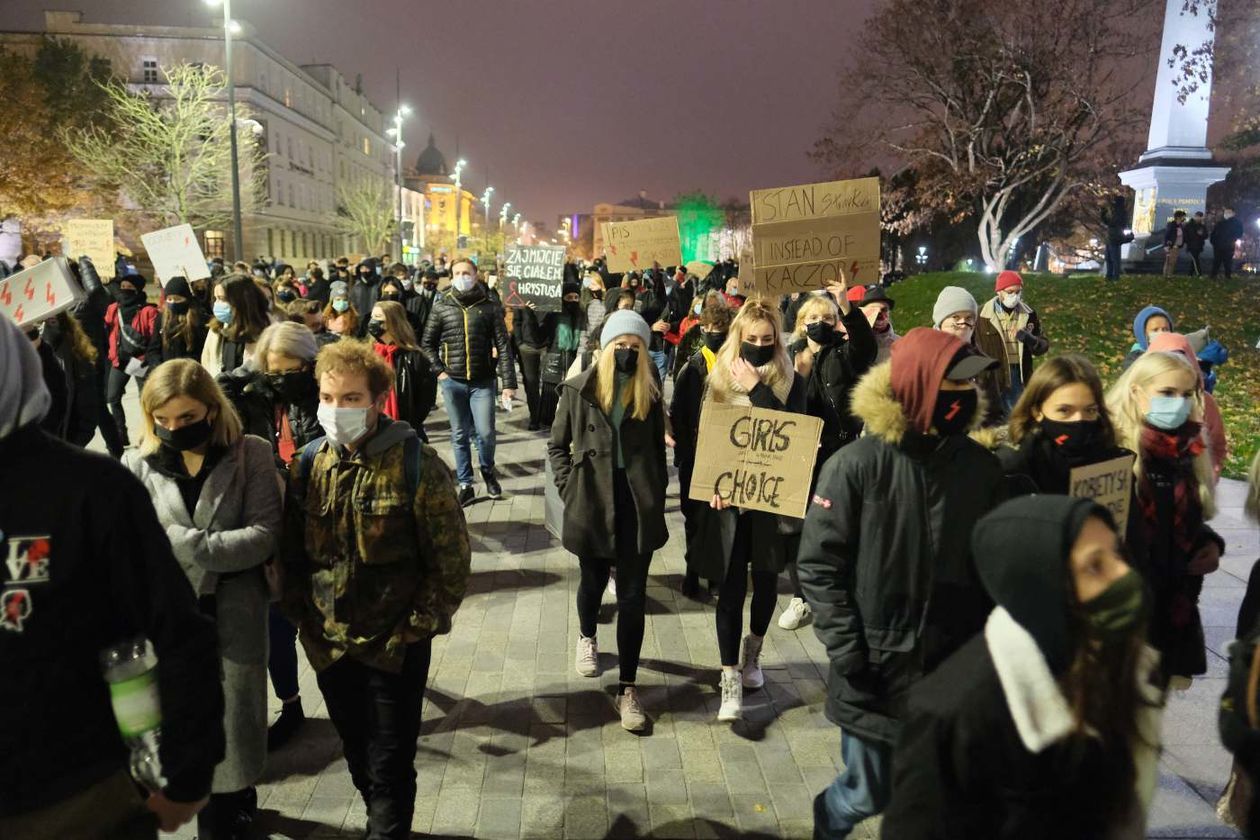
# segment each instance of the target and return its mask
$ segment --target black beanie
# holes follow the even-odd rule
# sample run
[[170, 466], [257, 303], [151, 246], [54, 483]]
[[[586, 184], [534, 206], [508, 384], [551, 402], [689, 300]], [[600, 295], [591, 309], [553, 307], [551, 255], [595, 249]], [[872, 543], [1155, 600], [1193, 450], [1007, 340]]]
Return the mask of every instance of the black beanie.
[[981, 581], [993, 601], [1007, 610], [1015, 621], [1035, 639], [1053, 674], [1060, 675], [1068, 668], [1075, 653], [1076, 641], [1072, 636], [1069, 620], [1070, 591], [1073, 586], [1069, 563], [1070, 552], [1088, 517], [1097, 516], [1114, 530], [1114, 520], [1107, 510], [1092, 500], [1055, 495], [1029, 495], [1010, 500], [983, 517], [975, 526], [972, 536], [972, 551]]
[[134, 287], [138, 290], [143, 288], [146, 282], [144, 276], [137, 272], [130, 272], [124, 274], [116, 279], [116, 282], [126, 281], [132, 283]]
[[580, 284], [571, 282], [566, 282], [562, 284], [561, 296], [562, 300], [566, 295], [573, 294], [580, 294], [581, 290]]
[[163, 290], [166, 296], [176, 295], [189, 298], [194, 296], [186, 278], [182, 276], [174, 276], [167, 281], [163, 288]]

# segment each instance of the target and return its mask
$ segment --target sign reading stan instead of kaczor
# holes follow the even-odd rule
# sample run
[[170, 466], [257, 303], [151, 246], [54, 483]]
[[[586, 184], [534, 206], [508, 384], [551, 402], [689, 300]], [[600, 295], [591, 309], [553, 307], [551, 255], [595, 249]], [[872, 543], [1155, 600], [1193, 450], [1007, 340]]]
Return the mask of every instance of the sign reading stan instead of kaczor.
[[753, 261], [752, 284], [757, 294], [767, 297], [822, 288], [844, 281], [850, 286], [877, 282], [879, 278], [880, 243], [880, 189], [878, 177], [751, 191], [750, 196], [752, 223]]
[[746, 406], [731, 406], [706, 402], [702, 411], [694, 470], [688, 498], [707, 503], [715, 496], [736, 507], [804, 518], [809, 500], [813, 471], [822, 428], [822, 420], [805, 415]]

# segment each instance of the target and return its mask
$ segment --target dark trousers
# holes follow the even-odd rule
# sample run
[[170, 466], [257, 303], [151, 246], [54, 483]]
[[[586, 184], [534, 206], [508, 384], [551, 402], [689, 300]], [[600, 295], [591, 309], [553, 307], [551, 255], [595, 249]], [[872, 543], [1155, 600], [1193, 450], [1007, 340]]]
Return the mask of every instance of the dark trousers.
[[787, 569], [792, 587], [793, 598], [804, 598], [796, 564], [796, 559], [799, 549], [801, 538], [800, 533], [784, 536], [788, 561]]
[[539, 414], [539, 425], [549, 428], [554, 422], [559, 396], [558, 389], [559, 383], [542, 383], [541, 388]]
[[539, 421], [540, 397], [541, 396], [540, 381], [541, 349], [520, 344], [517, 349], [517, 357], [522, 376], [522, 386], [525, 393], [530, 423], [536, 425]]
[[585, 638], [594, 638], [597, 630], [597, 620], [603, 592], [608, 582], [611, 566], [617, 565], [617, 635], [620, 682], [635, 683], [644, 634], [646, 589], [651, 554], [637, 555], [638, 526], [633, 499], [624, 468], [614, 472], [615, 542], [616, 558], [579, 557], [579, 565], [581, 573], [576, 601], [580, 632]]
[[117, 458], [121, 457], [125, 446], [124, 439], [120, 436], [106, 398], [110, 374], [114, 370], [106, 355], [102, 353], [97, 357], [95, 382], [97, 389], [97, 403], [98, 409], [97, 424], [108, 452], [113, 456]]
[[1106, 279], [1119, 279], [1121, 272], [1121, 243], [1109, 244], [1105, 247]]
[[1191, 275], [1197, 277], [1202, 276], [1201, 258], [1202, 254], [1202, 250], [1187, 250], [1191, 264]]
[[340, 737], [352, 780], [367, 806], [367, 840], [403, 840], [409, 837], [416, 796], [416, 744], [421, 724], [422, 703], [431, 657], [431, 639], [407, 645], [401, 673], [395, 674], [370, 667], [348, 658], [343, 658], [318, 675], [318, 682], [332, 722]]
[[278, 699], [283, 702], [291, 700], [299, 695], [298, 670], [298, 659], [296, 649], [297, 628], [286, 619], [280, 611], [277, 604], [273, 603], [269, 609], [269, 637], [268, 670], [273, 689]]
[[1215, 279], [1222, 268], [1226, 278], [1231, 278], [1233, 264], [1234, 252], [1233, 247], [1227, 251], [1223, 249], [1214, 248], [1213, 264], [1211, 272], [1211, 277]]
[[750, 630], [753, 635], [764, 636], [768, 628], [777, 597], [777, 572], [749, 570], [751, 537], [745, 516], [740, 516], [737, 526], [732, 551], [725, 579], [720, 586], [715, 613], [715, 619], [721, 666], [735, 666], [739, 664], [739, 652], [743, 628], [743, 610], [748, 588], [748, 577], [752, 577], [753, 593], [750, 609]]
[[[111, 366], [109, 369], [105, 392], [105, 400], [120, 442], [122, 447], [129, 445], [129, 439], [126, 418], [122, 403], [123, 397], [127, 384], [132, 378], [124, 371]], [[137, 388], [143, 388], [143, 378], [136, 378]]]

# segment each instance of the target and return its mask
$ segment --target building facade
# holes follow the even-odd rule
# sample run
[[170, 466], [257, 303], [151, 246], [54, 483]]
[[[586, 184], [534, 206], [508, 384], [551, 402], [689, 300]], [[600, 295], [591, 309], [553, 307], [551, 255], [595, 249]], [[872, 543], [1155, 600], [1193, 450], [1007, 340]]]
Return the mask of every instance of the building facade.
[[406, 188], [423, 196], [423, 221], [420, 229], [419, 246], [421, 250], [434, 256], [443, 253], [453, 255], [460, 247], [457, 237], [462, 236], [466, 242], [482, 235], [486, 219], [485, 208], [478, 197], [462, 182], [457, 186], [450, 167], [443, 153], [437, 148], [434, 135], [430, 133], [427, 145], [418, 156], [414, 166], [404, 169], [403, 181]]
[[[240, 33], [233, 36], [233, 78], [239, 115], [255, 121], [257, 127], [243, 126], [238, 132], [238, 142], [263, 144], [266, 154], [266, 197], [256, 209], [243, 215], [243, 256], [247, 261], [262, 255], [291, 263], [359, 251], [362, 245], [339, 229], [336, 197], [341, 186], [375, 180], [394, 195], [394, 150], [384, 134], [384, 119], [379, 108], [368, 100], [358, 83], [350, 85], [332, 65], [297, 66], [263, 42], [249, 24], [242, 22]], [[87, 52], [109, 60], [112, 72], [134, 89], [160, 98], [164, 90], [162, 68], [182, 63], [202, 63], [222, 68], [225, 64], [223, 31], [220, 26], [176, 27], [84, 22], [82, 12], [47, 11], [43, 33], [0, 32], [0, 46], [33, 54], [43, 36], [70, 39]], [[232, 255], [231, 224], [224, 229], [199, 231], [207, 257]]]

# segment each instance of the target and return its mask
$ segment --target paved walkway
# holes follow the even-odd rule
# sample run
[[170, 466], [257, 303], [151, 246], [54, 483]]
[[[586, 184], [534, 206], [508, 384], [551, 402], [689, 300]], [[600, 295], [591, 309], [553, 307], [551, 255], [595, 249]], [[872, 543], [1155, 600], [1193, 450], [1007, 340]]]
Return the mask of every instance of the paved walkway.
[[[499, 463], [507, 498], [501, 502], [480, 501], [467, 510], [474, 555], [469, 591], [450, 634], [436, 641], [418, 756], [419, 792], [413, 830], [422, 836], [493, 838], [710, 837], [809, 838], [812, 796], [834, 778], [839, 764], [839, 732], [823, 716], [825, 653], [809, 628], [787, 633], [773, 622], [764, 647], [765, 688], [747, 695], [748, 718], [735, 726], [716, 723], [718, 663], [712, 604], [691, 602], [678, 593], [683, 571], [680, 515], [670, 514], [671, 543], [653, 560], [645, 641], [638, 683], [653, 726], [643, 737], [622, 731], [612, 706], [616, 682], [615, 606], [606, 598], [599, 637], [604, 676], [584, 679], [572, 669], [578, 627], [575, 613], [576, 563], [543, 528], [544, 440], [524, 430], [524, 411], [519, 407], [509, 421], [500, 413]], [[1202, 605], [1210, 650], [1210, 674], [1170, 702], [1165, 720], [1163, 774], [1151, 821], [1150, 837], [1201, 838], [1238, 836], [1218, 823], [1212, 809], [1228, 774], [1230, 760], [1217, 741], [1215, 710], [1226, 671], [1224, 655], [1252, 561], [1260, 554], [1257, 529], [1243, 521], [1241, 485], [1223, 485], [1223, 511], [1216, 523], [1230, 545], [1221, 571], [1207, 579]], [[259, 792], [263, 826], [275, 836], [300, 838], [361, 838], [365, 818], [310, 669], [304, 665], [301, 680], [305, 708], [315, 717], [293, 743], [273, 756]], [[438, 409], [428, 427], [439, 451], [450, 462], [444, 414]], [[861, 825], [854, 838], [877, 838], [878, 820]], [[783, 576], [780, 607], [788, 602]]]

